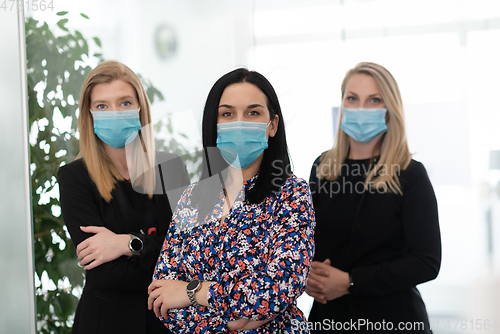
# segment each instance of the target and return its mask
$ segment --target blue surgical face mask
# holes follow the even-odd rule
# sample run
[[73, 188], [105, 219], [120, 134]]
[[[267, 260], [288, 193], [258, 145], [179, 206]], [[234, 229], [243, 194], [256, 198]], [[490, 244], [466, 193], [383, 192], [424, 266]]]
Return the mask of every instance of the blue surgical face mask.
[[227, 163], [234, 167], [239, 169], [246, 168], [252, 164], [262, 153], [268, 146], [268, 142], [266, 134], [267, 127], [270, 123], [236, 121], [234, 122], [217, 124], [217, 146]]
[[371, 141], [384, 132], [387, 131], [385, 117], [387, 110], [386, 108], [342, 108], [342, 115], [343, 113], [341, 129], [353, 139], [359, 142], [366, 143]]
[[91, 111], [93, 116], [94, 132], [103, 142], [115, 148], [123, 148], [128, 143], [132, 141], [136, 136], [141, 127], [139, 116], [139, 109], [134, 110], [120, 111]]

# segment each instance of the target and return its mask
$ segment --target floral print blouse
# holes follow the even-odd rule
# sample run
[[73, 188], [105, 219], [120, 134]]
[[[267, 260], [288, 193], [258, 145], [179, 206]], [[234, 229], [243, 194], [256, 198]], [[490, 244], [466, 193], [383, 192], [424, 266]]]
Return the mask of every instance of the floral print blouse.
[[224, 199], [222, 188], [215, 208], [201, 225], [196, 223], [198, 210], [191, 205], [191, 195], [196, 183], [186, 189], [177, 206], [152, 279], [170, 279], [188, 281], [195, 279], [214, 282], [209, 286], [208, 299], [210, 307], [192, 305], [181, 309], [170, 309], [168, 319], [162, 319], [173, 333], [228, 333], [227, 322], [241, 318], [256, 320], [265, 320], [277, 316], [274, 320], [246, 333], [308, 333], [304, 316], [296, 304], [297, 298], [304, 292], [314, 251], [314, 235], [315, 221], [310, 191], [307, 183], [293, 175], [283, 184], [279, 191], [269, 196], [261, 204], [250, 204], [243, 200], [243, 194], [255, 185], [258, 174], [246, 181], [225, 219], [221, 221]]

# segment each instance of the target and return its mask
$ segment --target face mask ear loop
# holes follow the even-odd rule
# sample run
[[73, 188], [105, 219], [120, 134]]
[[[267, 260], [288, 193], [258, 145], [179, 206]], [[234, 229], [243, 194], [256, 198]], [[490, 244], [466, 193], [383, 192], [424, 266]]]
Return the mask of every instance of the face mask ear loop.
[[[266, 132], [267, 130], [267, 129], [271, 123], [273, 121], [271, 120], [270, 120], [266, 127]], [[271, 130], [272, 132], [272, 129]]]
[[[275, 117], [272, 119], [271, 118], [268, 124], [267, 122], [266, 129], [267, 129], [274, 119]], [[276, 117], [276, 114], [275, 115]]]

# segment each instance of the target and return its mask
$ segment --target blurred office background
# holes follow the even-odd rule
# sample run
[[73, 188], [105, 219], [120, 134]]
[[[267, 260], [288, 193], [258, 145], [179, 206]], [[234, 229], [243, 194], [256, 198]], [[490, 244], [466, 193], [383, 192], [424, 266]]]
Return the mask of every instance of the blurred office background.
[[[398, 81], [404, 101], [410, 149], [416, 159], [426, 166], [438, 199], [443, 248], [442, 268], [437, 280], [419, 286], [436, 333], [476, 333], [469, 323], [466, 330], [456, 325], [456, 319], [500, 319], [500, 130], [500, 1], [494, 0], [233, 0], [110, 0], [54, 1], [54, 11], [26, 10], [25, 15], [46, 22], [53, 28], [61, 18], [55, 12], [68, 11], [66, 28], [78, 30], [87, 38], [97, 37], [102, 41], [102, 58], [119, 60], [150, 81], [165, 97], [165, 101], [153, 103], [153, 118], [157, 120], [171, 116], [174, 126], [189, 137], [187, 146], [200, 147], [200, 120], [205, 99], [213, 83], [223, 74], [239, 66], [259, 71], [269, 79], [277, 91], [285, 118], [289, 146], [295, 173], [307, 181], [311, 165], [318, 155], [332, 146], [335, 132], [333, 110], [340, 105], [340, 85], [346, 71], [361, 61], [372, 61], [384, 65]], [[309, 312], [312, 299], [304, 295], [299, 303], [305, 314]], [[88, 64], [95, 66], [98, 59], [89, 59]], [[81, 18], [80, 13], [86, 14], [90, 19]]]

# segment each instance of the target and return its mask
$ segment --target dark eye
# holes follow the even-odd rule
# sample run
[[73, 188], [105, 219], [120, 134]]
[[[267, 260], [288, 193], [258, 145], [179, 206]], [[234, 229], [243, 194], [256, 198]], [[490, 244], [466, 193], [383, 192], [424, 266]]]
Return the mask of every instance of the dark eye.
[[232, 113], [228, 111], [226, 111], [222, 113], [221, 116], [224, 117], [228, 117], [232, 115]]
[[353, 96], [349, 96], [348, 95], [347, 100], [351, 101], [355, 101], [357, 99]]
[[251, 111], [247, 114], [252, 115], [259, 115], [259, 112], [254, 110], [255, 111]]

